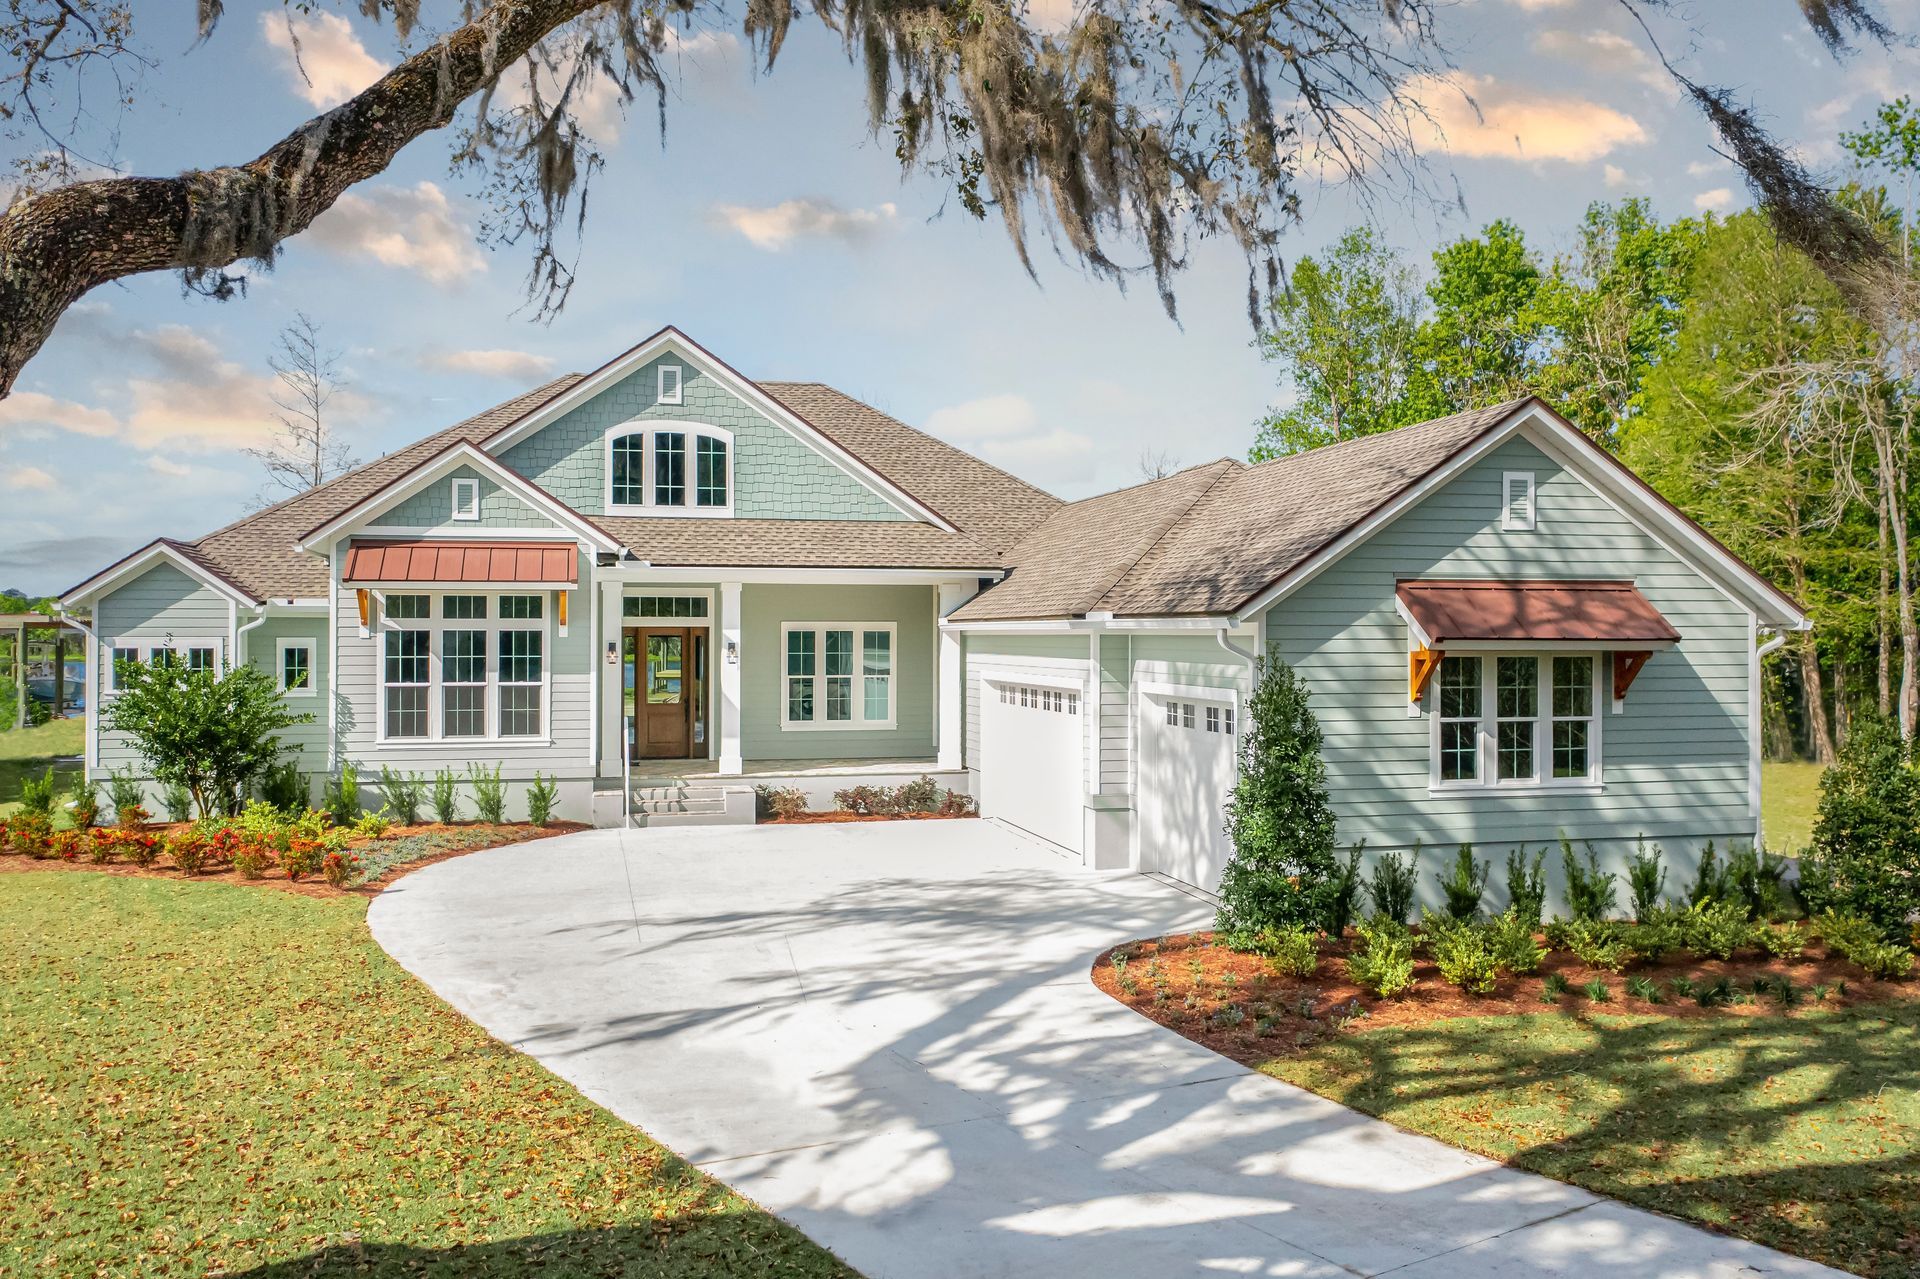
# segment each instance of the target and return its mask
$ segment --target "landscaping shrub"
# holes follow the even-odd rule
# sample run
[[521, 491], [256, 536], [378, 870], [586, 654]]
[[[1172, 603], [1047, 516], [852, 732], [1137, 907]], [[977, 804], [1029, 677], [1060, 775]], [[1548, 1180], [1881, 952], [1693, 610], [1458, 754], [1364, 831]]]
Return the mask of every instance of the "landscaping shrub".
[[1411, 917], [1416, 893], [1416, 867], [1421, 848], [1420, 842], [1416, 841], [1412, 849], [1404, 858], [1398, 854], [1386, 854], [1375, 863], [1366, 889], [1375, 915], [1385, 917], [1404, 926]]
[[1498, 967], [1514, 974], [1524, 975], [1536, 972], [1546, 953], [1535, 939], [1533, 923], [1523, 916], [1517, 908], [1511, 907], [1488, 923], [1486, 931], [1489, 944]]
[[1663, 862], [1663, 851], [1657, 843], [1649, 847], [1642, 836], [1629, 866], [1628, 880], [1635, 921], [1646, 922], [1660, 903], [1667, 875]]
[[1794, 922], [1772, 927], [1764, 926], [1758, 929], [1757, 936], [1762, 947], [1771, 956], [1795, 961], [1802, 956], [1806, 940], [1806, 932], [1799, 923]]
[[941, 816], [950, 817], [973, 817], [978, 815], [978, 801], [971, 794], [947, 789], [943, 795], [938, 811]]
[[323, 859], [320, 845], [312, 840], [297, 838], [290, 842], [288, 849], [280, 857], [280, 867], [289, 881], [296, 881], [318, 869]]
[[1403, 924], [1389, 918], [1377, 916], [1357, 925], [1359, 943], [1347, 960], [1349, 975], [1356, 984], [1383, 997], [1392, 997], [1413, 988], [1413, 937]]
[[192, 669], [179, 662], [121, 663], [117, 673], [119, 692], [102, 706], [102, 727], [125, 736], [157, 781], [185, 786], [201, 816], [233, 812], [258, 778], [277, 762], [281, 749], [277, 733], [293, 725], [311, 722], [312, 714], [290, 710], [267, 671], [248, 662], [219, 671]]
[[185, 786], [178, 783], [171, 783], [162, 788], [161, 803], [169, 822], [178, 823], [191, 820], [193, 813], [193, 798], [191, 793]]
[[1265, 956], [1268, 967], [1277, 974], [1304, 978], [1316, 974], [1319, 964], [1318, 940], [1312, 931], [1302, 925], [1287, 928], [1267, 930], [1257, 936], [1251, 949]]
[[1586, 983], [1582, 988], [1582, 992], [1591, 1002], [1610, 1002], [1612, 998], [1611, 989], [1604, 979], [1596, 978]]
[[78, 786], [68, 807], [70, 822], [75, 829], [88, 830], [94, 827], [98, 822], [100, 806], [96, 783], [83, 781]]
[[294, 815], [306, 810], [310, 797], [310, 786], [307, 776], [302, 773], [296, 760], [289, 760], [263, 772], [259, 790], [261, 800], [283, 813]]
[[167, 836], [165, 846], [168, 857], [181, 872], [190, 876], [196, 874], [208, 864], [211, 854], [208, 840], [195, 828], [180, 829]]
[[891, 797], [884, 788], [868, 785], [858, 785], [835, 791], [833, 797], [837, 810], [862, 815], [883, 815], [892, 811]]
[[1317, 927], [1327, 920], [1340, 869], [1335, 850], [1335, 817], [1329, 801], [1320, 727], [1309, 705], [1310, 690], [1274, 648], [1261, 661], [1238, 745], [1238, 779], [1226, 803], [1225, 829], [1233, 851], [1221, 879], [1216, 927], [1222, 932], [1250, 932], [1296, 926]]
[[1610, 918], [1617, 909], [1617, 892], [1614, 873], [1599, 870], [1597, 855], [1590, 842], [1586, 843], [1586, 863], [1583, 867], [1574, 852], [1571, 841], [1563, 834], [1560, 838], [1570, 914], [1577, 920], [1601, 920]]
[[370, 840], [377, 840], [385, 837], [393, 824], [384, 805], [378, 812], [366, 812], [353, 824], [352, 833], [355, 838]]
[[83, 832], [68, 830], [54, 832], [50, 837], [50, 845], [52, 853], [64, 861], [75, 862], [90, 848], [92, 842]]
[[536, 772], [527, 790], [528, 817], [530, 824], [536, 827], [545, 827], [550, 820], [558, 795], [557, 781]]
[[1883, 942], [1881, 928], [1875, 921], [1859, 916], [1837, 912], [1829, 908], [1815, 922], [1815, 928], [1830, 950], [1836, 951], [1877, 979], [1898, 979], [1906, 977], [1912, 970], [1913, 953], [1906, 945]]
[[444, 768], [437, 771], [433, 779], [431, 790], [431, 798], [436, 820], [442, 824], [451, 824], [457, 820], [458, 795], [458, 777], [451, 768]]
[[1903, 980], [1911, 974], [1914, 966], [1914, 954], [1905, 944], [1874, 943], [1857, 950], [1849, 956], [1850, 960], [1862, 968], [1870, 978], [1878, 980]]
[[1328, 912], [1324, 924], [1327, 934], [1336, 939], [1342, 938], [1355, 917], [1362, 888], [1359, 869], [1364, 849], [1364, 840], [1355, 843], [1349, 850], [1346, 862], [1341, 865], [1335, 879], [1335, 888], [1328, 901]]
[[351, 763], [343, 763], [337, 776], [328, 780], [324, 789], [322, 807], [330, 816], [335, 825], [350, 826], [360, 818], [362, 811], [357, 767]]
[[940, 787], [931, 777], [923, 775], [913, 781], [900, 785], [895, 792], [895, 807], [897, 812], [910, 813], [930, 813], [937, 809], [941, 795]]
[[338, 888], [346, 886], [360, 870], [361, 862], [358, 856], [351, 851], [337, 850], [328, 852], [321, 859], [321, 875], [329, 885]]
[[1669, 906], [1655, 906], [1644, 918], [1638, 919], [1626, 935], [1629, 942], [1635, 952], [1656, 962], [1669, 951], [1681, 948], [1684, 943], [1684, 933], [1678, 918], [1682, 913]]
[[489, 824], [498, 825], [504, 823], [505, 791], [501, 764], [496, 764], [490, 772], [475, 763], [469, 765], [469, 774], [473, 786], [475, 807], [480, 820]]
[[84, 828], [78, 831], [84, 838], [89, 861], [95, 864], [110, 864], [118, 852], [118, 832], [110, 828]]
[[1537, 928], [1542, 924], [1546, 895], [1546, 884], [1543, 869], [1546, 852], [1544, 848], [1537, 852], [1529, 863], [1523, 847], [1517, 846], [1509, 852], [1507, 860], [1507, 884], [1510, 908], [1517, 911], [1520, 917], [1532, 927]]
[[[144, 789], [141, 781], [129, 771], [115, 771], [110, 774], [107, 785], [108, 799], [114, 811], [116, 824], [122, 827], [136, 829], [147, 820], [148, 814], [144, 806]], [[138, 810], [137, 818], [129, 822], [128, 815], [129, 810]]]
[[144, 868], [153, 865], [162, 850], [161, 841], [156, 835], [143, 831], [121, 828], [115, 832], [116, 846], [120, 854], [136, 866]]
[[1694, 881], [1689, 890], [1687, 899], [1689, 906], [1698, 906], [1703, 903], [1721, 899], [1726, 893], [1723, 875], [1714, 841], [1709, 840], [1704, 847], [1696, 871]]
[[1894, 726], [1876, 718], [1857, 719], [1836, 763], [1822, 774], [1818, 809], [1809, 852], [1800, 861], [1800, 893], [1811, 914], [1833, 910], [1871, 920], [1885, 942], [1908, 941], [1911, 917], [1920, 907], [1920, 779]]
[[1739, 949], [1755, 944], [1757, 928], [1748, 918], [1745, 903], [1738, 901], [1705, 901], [1680, 915], [1683, 946], [1696, 954], [1729, 960]]
[[424, 779], [418, 773], [402, 773], [382, 764], [381, 773], [381, 787], [385, 808], [389, 809], [403, 825], [418, 825], [423, 804], [425, 787]]
[[1450, 870], [1436, 877], [1445, 899], [1448, 914], [1455, 920], [1470, 920], [1478, 914], [1491, 863], [1475, 861], [1471, 843], [1462, 842], [1458, 849], [1455, 861]]
[[42, 777], [37, 779], [30, 776], [23, 776], [21, 782], [20, 813], [51, 819], [58, 793], [58, 786], [53, 768], [49, 766]]
[[1446, 929], [1434, 937], [1430, 945], [1430, 953], [1443, 979], [1472, 995], [1487, 994], [1493, 989], [1497, 974], [1497, 962], [1486, 931], [1471, 925]]
[[796, 787], [774, 787], [766, 785], [760, 785], [755, 787], [757, 802], [762, 817], [792, 818], [808, 811], [808, 797], [805, 791]]
[[1761, 920], [1777, 918], [1786, 902], [1787, 894], [1784, 884], [1785, 860], [1750, 843], [1739, 843], [1732, 846], [1721, 881], [1722, 895], [1726, 900], [1737, 900], [1744, 905], [1750, 918]]
[[52, 819], [44, 814], [23, 809], [15, 813], [10, 822], [10, 837], [15, 849], [26, 856], [38, 860], [44, 859], [52, 855], [51, 839], [52, 833]]
[[1637, 956], [1629, 938], [1627, 927], [1619, 921], [1600, 919], [1577, 919], [1569, 922], [1561, 933], [1562, 945], [1584, 965], [1619, 973], [1632, 964]]
[[233, 854], [232, 863], [237, 872], [244, 878], [252, 880], [261, 878], [274, 861], [268, 847], [256, 842], [248, 841], [237, 847]]

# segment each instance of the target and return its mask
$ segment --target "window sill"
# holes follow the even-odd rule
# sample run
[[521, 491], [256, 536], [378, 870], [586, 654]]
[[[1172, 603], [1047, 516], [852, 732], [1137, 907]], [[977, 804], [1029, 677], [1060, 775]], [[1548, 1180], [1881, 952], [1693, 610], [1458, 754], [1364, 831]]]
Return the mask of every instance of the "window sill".
[[616, 517], [689, 518], [731, 519], [736, 515], [733, 506], [685, 506], [623, 505], [606, 503], [604, 515]]
[[836, 721], [792, 722], [783, 720], [780, 725], [782, 732], [849, 731], [894, 731], [897, 727], [897, 720], [879, 721]]
[[457, 748], [477, 746], [500, 747], [551, 747], [554, 743], [550, 737], [419, 737], [421, 738], [377, 739], [374, 744], [376, 749], [412, 749], [446, 747]]
[[1605, 793], [1605, 783], [1590, 781], [1566, 781], [1493, 784], [1475, 783], [1430, 783], [1428, 793], [1432, 796], [1479, 796], [1490, 797], [1510, 795], [1597, 795]]

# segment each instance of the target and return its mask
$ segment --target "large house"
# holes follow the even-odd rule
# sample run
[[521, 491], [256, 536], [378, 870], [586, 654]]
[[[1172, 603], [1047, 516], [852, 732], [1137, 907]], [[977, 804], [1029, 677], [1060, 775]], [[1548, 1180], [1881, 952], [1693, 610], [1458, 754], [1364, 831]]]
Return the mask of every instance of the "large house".
[[927, 775], [978, 796], [983, 810], [1100, 867], [1132, 867], [1211, 887], [1227, 858], [1221, 818], [1256, 659], [1275, 649], [1310, 681], [1341, 838], [1378, 850], [1470, 840], [1485, 849], [1571, 836], [1618, 858], [1642, 835], [1683, 860], [1703, 843], [1758, 836], [1760, 655], [1784, 632], [1809, 626], [1803, 611], [1538, 399], [1519, 400], [1251, 466], [1224, 459], [1116, 492], [1068, 504], [825, 385], [751, 380], [670, 327], [588, 374], [561, 378], [311, 491], [195, 540], [159, 540], [71, 589], [64, 605], [89, 610], [88, 775], [139, 762], [96, 718], [118, 663], [170, 651], [189, 664], [256, 663], [314, 720], [288, 735], [308, 771], [432, 771], [498, 762], [517, 800], [536, 773], [559, 779], [562, 815], [604, 824], [750, 819], [753, 784], [800, 785], [822, 802], [834, 788]]

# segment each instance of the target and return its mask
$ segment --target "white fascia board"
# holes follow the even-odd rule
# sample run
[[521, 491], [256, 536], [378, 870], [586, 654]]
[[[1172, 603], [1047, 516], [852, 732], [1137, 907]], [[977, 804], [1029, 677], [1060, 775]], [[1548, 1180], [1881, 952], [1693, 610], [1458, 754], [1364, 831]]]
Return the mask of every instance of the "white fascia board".
[[[413, 496], [460, 467], [471, 466], [528, 505], [541, 512], [583, 544], [597, 551], [618, 552], [624, 548], [606, 533], [472, 443], [462, 442], [443, 451], [399, 482], [380, 489], [307, 535], [297, 546], [301, 551], [324, 552], [334, 541], [370, 523], [380, 513]], [[492, 530], [494, 540], [520, 540], [519, 530]]]
[[686, 582], [697, 583], [727, 582], [768, 584], [895, 585], [934, 585], [957, 581], [971, 582], [982, 576], [992, 576], [1002, 570], [957, 568], [935, 569], [688, 566], [658, 566], [639, 560], [594, 568], [594, 576], [597, 581], [641, 584]]
[[156, 541], [75, 587], [57, 600], [62, 609], [69, 609], [110, 592], [117, 584], [148, 571], [157, 564], [165, 563], [177, 568], [216, 593], [231, 604], [257, 606], [260, 602], [163, 541]]
[[1163, 632], [1178, 633], [1213, 633], [1225, 629], [1234, 629], [1238, 624], [1230, 616], [1137, 617], [1115, 618], [1109, 616], [1090, 615], [1078, 618], [962, 621], [941, 621], [942, 628], [963, 632], [1055, 633]]
[[982, 634], [1005, 633], [1016, 634], [1020, 633], [1057, 634], [1083, 631], [1088, 628], [1065, 619], [1016, 620], [1010, 621], [957, 621], [942, 619], [939, 624], [941, 629], [961, 633], [978, 633]]
[[849, 473], [881, 499], [913, 519], [925, 521], [951, 533], [958, 531], [951, 523], [901, 489], [855, 455], [810, 424], [679, 330], [670, 325], [486, 438], [482, 445], [491, 453], [505, 450], [575, 409], [662, 354], [674, 354], [695, 365], [743, 401]]

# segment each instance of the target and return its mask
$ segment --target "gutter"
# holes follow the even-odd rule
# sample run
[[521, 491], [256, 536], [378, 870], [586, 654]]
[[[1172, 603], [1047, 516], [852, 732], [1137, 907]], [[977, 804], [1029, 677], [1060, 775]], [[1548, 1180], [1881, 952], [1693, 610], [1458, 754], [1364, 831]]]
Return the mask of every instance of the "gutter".
[[1767, 640], [1756, 648], [1755, 653], [1756, 661], [1764, 658], [1777, 650], [1786, 643], [1788, 636], [1782, 632], [1776, 632], [1771, 639]]
[[1243, 660], [1247, 666], [1249, 684], [1248, 693], [1250, 698], [1258, 680], [1257, 659], [1254, 653], [1237, 648], [1229, 639], [1229, 627], [1223, 624], [1214, 632], [1217, 643], [1228, 653]]
[[235, 629], [235, 649], [233, 665], [237, 667], [246, 660], [246, 633], [264, 624], [268, 617], [267, 606], [263, 604], [257, 607], [257, 616], [251, 621]]

